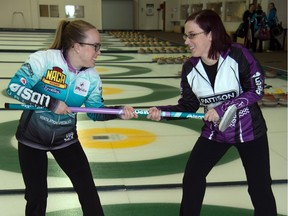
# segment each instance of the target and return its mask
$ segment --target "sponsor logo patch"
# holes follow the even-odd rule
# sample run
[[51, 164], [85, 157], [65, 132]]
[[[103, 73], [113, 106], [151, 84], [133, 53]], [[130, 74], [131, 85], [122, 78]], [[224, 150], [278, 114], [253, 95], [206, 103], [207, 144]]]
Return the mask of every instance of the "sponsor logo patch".
[[44, 86], [44, 90], [48, 92], [50, 92], [56, 94], [60, 94], [60, 90], [56, 89], [57, 88], [52, 88], [48, 86]]
[[263, 84], [263, 79], [262, 81], [260, 72], [256, 72], [255, 75], [253, 75], [252, 79], [253, 77], [254, 81], [256, 86], [256, 94], [261, 95], [263, 94], [263, 86], [262, 88]]
[[20, 78], [20, 82], [24, 85], [26, 85], [27, 81], [25, 78]]
[[66, 79], [66, 75], [64, 74], [62, 69], [58, 67], [53, 67], [53, 69], [49, 70], [47, 70], [46, 76], [42, 78], [42, 82], [51, 86], [56, 86], [54, 87], [65, 89], [67, 88], [67, 84], [65, 83]]
[[82, 78], [78, 78], [75, 83], [74, 92], [74, 93], [85, 97], [86, 95], [87, 97], [89, 86], [90, 88], [90, 82], [87, 80]]
[[204, 97], [200, 97], [199, 99], [202, 104], [204, 105], [208, 105], [212, 103], [215, 103], [224, 101], [228, 100], [232, 98], [235, 98], [237, 95], [238, 94], [234, 91], [230, 92], [229, 92], [216, 95]]

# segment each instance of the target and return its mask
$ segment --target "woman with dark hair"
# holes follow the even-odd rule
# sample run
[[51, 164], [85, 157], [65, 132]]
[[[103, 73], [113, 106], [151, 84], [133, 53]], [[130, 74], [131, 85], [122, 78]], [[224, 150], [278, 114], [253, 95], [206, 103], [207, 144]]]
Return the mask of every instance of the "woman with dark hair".
[[249, 3], [249, 8], [243, 13], [242, 20], [244, 24], [245, 34], [244, 39], [244, 43], [245, 47], [249, 49], [251, 45], [252, 39], [252, 35], [251, 35], [254, 30], [253, 29], [253, 25], [251, 25], [251, 22], [250, 22], [254, 13], [255, 13], [255, 5], [256, 4], [252, 3], [250, 5]]
[[[259, 106], [257, 102], [264, 96], [264, 71], [260, 65], [247, 48], [237, 43], [233, 43], [226, 31], [219, 15], [212, 10], [203, 10], [193, 14], [186, 20], [184, 37], [185, 43], [191, 51], [192, 57], [185, 62], [182, 69], [181, 84], [181, 97], [176, 105], [150, 107], [147, 119], [161, 121], [161, 111], [196, 112], [202, 105], [204, 109], [204, 124], [200, 135], [193, 148], [187, 163], [183, 179], [183, 192], [180, 212], [180, 216], [199, 216], [206, 188], [206, 178], [210, 171], [231, 147], [235, 147], [238, 151], [247, 177], [248, 189], [255, 211], [254, 216], [277, 216], [275, 199], [271, 187], [272, 180], [270, 174], [269, 153], [266, 124]], [[230, 105], [236, 105], [237, 111], [229, 126], [224, 132], [219, 130], [219, 121]]]
[[[79, 107], [83, 106], [93, 108], [105, 107], [102, 95], [102, 83], [100, 77], [95, 68], [95, 62], [100, 53], [101, 42], [99, 33], [95, 26], [83, 20], [66, 21], [64, 20], [59, 22], [53, 42], [49, 49], [33, 53], [19, 69], [11, 80], [6, 91], [8, 95], [21, 102], [47, 108], [47, 111], [27, 110], [23, 111], [16, 134], [18, 142], [18, 152], [21, 170], [25, 185], [26, 216], [45, 216], [48, 195], [47, 182], [48, 161], [47, 152], [51, 153], [61, 168], [70, 179], [78, 196], [84, 216], [100, 216], [104, 215], [98, 194], [95, 185], [88, 160], [78, 138], [77, 129], [77, 113], [72, 113], [69, 107]], [[104, 121], [118, 118], [127, 119], [138, 117], [131, 106], [123, 106], [123, 115], [108, 115], [92, 113], [87, 113], [88, 117], [94, 121]]]

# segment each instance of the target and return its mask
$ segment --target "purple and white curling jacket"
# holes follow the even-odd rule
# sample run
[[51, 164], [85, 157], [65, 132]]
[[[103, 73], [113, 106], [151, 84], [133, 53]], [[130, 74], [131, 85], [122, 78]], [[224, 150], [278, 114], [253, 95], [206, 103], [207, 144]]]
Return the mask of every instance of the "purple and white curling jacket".
[[233, 104], [237, 105], [237, 112], [228, 128], [223, 132], [219, 131], [218, 127], [218, 123], [204, 121], [201, 136], [205, 137], [211, 140], [228, 143], [241, 143], [253, 140], [258, 138], [265, 134], [267, 130], [266, 124], [259, 106], [257, 102], [264, 96], [264, 72], [260, 64], [248, 50], [239, 44], [233, 44], [227, 52], [220, 53], [214, 87], [211, 84], [200, 58], [192, 57], [185, 62], [182, 69], [181, 88], [181, 97], [178, 101], [178, 105], [162, 106], [157, 107], [163, 111], [196, 112], [203, 105], [205, 113], [210, 107], [215, 109], [221, 118], [229, 106]]

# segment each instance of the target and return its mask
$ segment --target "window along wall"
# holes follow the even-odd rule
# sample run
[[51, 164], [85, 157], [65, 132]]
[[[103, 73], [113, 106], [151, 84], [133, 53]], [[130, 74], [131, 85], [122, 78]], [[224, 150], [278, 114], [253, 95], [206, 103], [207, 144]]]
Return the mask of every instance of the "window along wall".
[[[102, 29], [102, 24], [104, 21], [102, 15], [102, 2], [106, 0], [72, 0], [44, 0], [1, 0], [0, 15], [0, 28], [55, 29], [60, 19], [72, 19], [80, 17], [93, 24], [99, 29]], [[228, 31], [235, 31], [239, 25], [242, 13], [247, 9], [250, 0], [167, 0], [131, 0], [133, 3], [133, 26], [135, 30], [165, 29], [165, 31], [174, 31], [176, 27], [183, 27], [185, 18], [190, 14], [198, 10], [207, 8], [208, 7], [217, 9], [221, 14], [225, 26]], [[283, 24], [283, 28], [287, 27], [287, 0], [274, 0], [277, 10], [278, 18]], [[114, 17], [114, 21], [120, 19], [121, 16], [105, 12], [105, 16], [109, 16], [111, 24], [113, 22], [112, 18]], [[264, 11], [267, 12], [269, 0], [262, 0], [261, 3]], [[74, 6], [74, 14], [65, 10], [65, 5], [70, 6]], [[161, 5], [165, 1], [165, 14]], [[128, 30], [130, 24], [123, 27]], [[185, 6], [180, 10], [181, 5]], [[114, 0], [120, 2], [123, 0]], [[119, 11], [125, 12], [119, 8]], [[117, 27], [120, 29], [120, 25]], [[40, 9], [39, 4], [42, 8]]]

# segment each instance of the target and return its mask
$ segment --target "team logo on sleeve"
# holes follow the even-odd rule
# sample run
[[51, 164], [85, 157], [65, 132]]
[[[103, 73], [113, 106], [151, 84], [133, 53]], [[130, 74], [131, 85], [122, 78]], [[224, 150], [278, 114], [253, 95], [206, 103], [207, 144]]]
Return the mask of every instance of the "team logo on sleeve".
[[262, 80], [260, 72], [256, 72], [252, 77], [254, 80], [256, 87], [256, 91], [255, 89], [256, 94], [261, 95], [262, 95], [264, 90], [263, 87], [263, 80]]
[[20, 78], [20, 82], [24, 85], [28, 84], [27, 83], [27, 80], [24, 78]]
[[32, 77], [34, 75], [31, 65], [29, 63], [25, 63], [21, 66], [20, 70], [24, 73], [29, 77]]
[[42, 81], [46, 84], [51, 85], [49, 86], [54, 86], [58, 88], [66, 89], [67, 88], [67, 84], [65, 83], [66, 79], [66, 75], [64, 74], [62, 69], [58, 67], [53, 67], [52, 69], [48, 70], [47, 71], [46, 76], [42, 78]]

